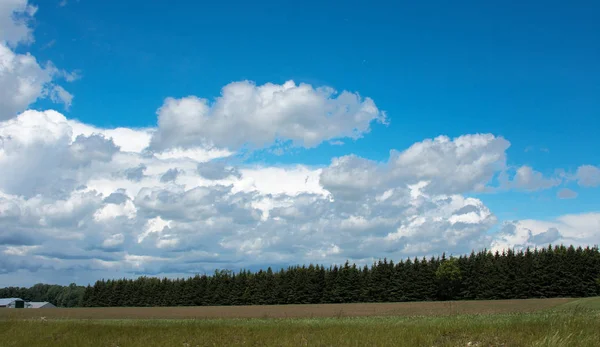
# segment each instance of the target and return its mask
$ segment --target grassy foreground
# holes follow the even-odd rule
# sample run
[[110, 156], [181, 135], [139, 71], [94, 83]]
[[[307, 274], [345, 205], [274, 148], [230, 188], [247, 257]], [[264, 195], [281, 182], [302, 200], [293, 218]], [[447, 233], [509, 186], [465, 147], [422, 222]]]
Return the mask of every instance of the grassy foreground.
[[148, 320], [74, 320], [6, 319], [0, 320], [1, 346], [179, 346], [185, 347], [200, 346], [597, 346], [600, 339], [600, 298], [571, 301], [551, 309], [527, 313], [438, 316], [386, 317], [262, 319]]

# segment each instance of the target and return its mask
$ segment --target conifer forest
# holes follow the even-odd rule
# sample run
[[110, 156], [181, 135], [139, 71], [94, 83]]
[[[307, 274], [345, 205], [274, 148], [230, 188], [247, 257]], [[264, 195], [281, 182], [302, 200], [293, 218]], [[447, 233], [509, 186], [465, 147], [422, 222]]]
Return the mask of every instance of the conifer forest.
[[304, 265], [275, 270], [269, 268], [255, 272], [218, 270], [211, 274], [198, 274], [192, 277], [176, 279], [149, 277], [139, 277], [135, 279], [103, 279], [85, 287], [72, 284], [66, 287], [38, 284], [30, 288], [0, 288], [0, 297], [19, 297], [26, 300], [39, 301], [50, 301], [64, 307], [142, 307], [167, 306], [258, 305], [420, 301], [514, 299], [563, 297], [587, 297], [600, 295], [600, 252], [598, 247], [549, 246], [545, 248], [520, 251], [492, 252], [486, 250], [457, 257], [416, 258], [397, 261], [383, 259], [369, 266], [358, 266], [347, 262], [340, 266]]

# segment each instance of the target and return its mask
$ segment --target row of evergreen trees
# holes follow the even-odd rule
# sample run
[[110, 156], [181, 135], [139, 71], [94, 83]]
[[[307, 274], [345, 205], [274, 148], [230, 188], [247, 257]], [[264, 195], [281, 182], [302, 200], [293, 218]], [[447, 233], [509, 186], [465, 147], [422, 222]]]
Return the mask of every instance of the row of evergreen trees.
[[583, 297], [600, 295], [600, 253], [598, 247], [579, 248], [559, 246], [550, 247], [516, 252], [493, 253], [486, 250], [457, 258], [410, 259], [396, 263], [385, 259], [370, 266], [358, 267], [347, 262], [342, 266], [323, 267], [319, 265], [295, 266], [275, 272], [270, 269], [256, 272], [242, 271], [235, 273], [228, 271], [216, 271], [213, 276], [201, 275], [185, 279], [176, 279], [140, 277], [136, 279], [102, 280], [84, 289], [81, 305], [90, 307], [127, 306], [174, 306], [292, 304], [414, 301], [481, 299], [510, 299], [560, 297]]
[[270, 268], [256, 272], [242, 271], [235, 273], [223, 270], [217, 271], [211, 276], [201, 275], [185, 279], [176, 279], [141, 277], [136, 279], [100, 280], [92, 286], [83, 287], [72, 284], [68, 286], [37, 284], [30, 288], [0, 288], [0, 297], [18, 297], [28, 301], [48, 301], [60, 307], [159, 306], [242, 305], [375, 302], [487, 299], [511, 299], [557, 297], [583, 297], [600, 295], [600, 250], [596, 247], [579, 248], [559, 246], [515, 252], [493, 253], [486, 250], [457, 258], [416, 258], [396, 263], [385, 259], [370, 266], [359, 267], [346, 263], [342, 266], [324, 267], [320, 265], [295, 266], [275, 272]]
[[26, 301], [45, 302], [49, 302], [60, 307], [77, 307], [82, 306], [82, 300], [85, 289], [85, 287], [77, 285], [73, 283], [68, 286], [41, 284], [41, 283], [28, 288], [22, 287], [12, 287], [0, 288], [0, 298], [19, 298]]

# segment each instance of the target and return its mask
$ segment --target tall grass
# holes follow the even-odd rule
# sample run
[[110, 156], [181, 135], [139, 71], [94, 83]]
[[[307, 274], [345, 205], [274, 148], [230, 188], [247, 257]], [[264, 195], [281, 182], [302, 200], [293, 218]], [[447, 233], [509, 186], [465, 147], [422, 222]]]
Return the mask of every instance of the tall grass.
[[131, 347], [174, 346], [186, 347], [201, 346], [598, 346], [600, 341], [600, 310], [594, 309], [595, 303], [590, 301], [576, 305], [531, 313], [404, 317], [350, 317], [275, 319], [135, 320], [70, 320], [12, 319], [0, 320], [1, 339], [0, 346], [110, 346]]

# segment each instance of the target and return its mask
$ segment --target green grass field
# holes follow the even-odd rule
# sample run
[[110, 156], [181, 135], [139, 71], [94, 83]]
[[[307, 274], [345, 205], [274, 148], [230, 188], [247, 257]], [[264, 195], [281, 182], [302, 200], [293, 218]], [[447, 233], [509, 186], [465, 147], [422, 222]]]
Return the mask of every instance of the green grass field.
[[[144, 346], [323, 346], [598, 346], [600, 341], [600, 298], [588, 298], [565, 302], [533, 312], [485, 314], [472, 314], [417, 316], [299, 318], [241, 319], [90, 319], [66, 319], [0, 318], [1, 346]], [[491, 300], [484, 305], [492, 305]]]

